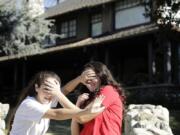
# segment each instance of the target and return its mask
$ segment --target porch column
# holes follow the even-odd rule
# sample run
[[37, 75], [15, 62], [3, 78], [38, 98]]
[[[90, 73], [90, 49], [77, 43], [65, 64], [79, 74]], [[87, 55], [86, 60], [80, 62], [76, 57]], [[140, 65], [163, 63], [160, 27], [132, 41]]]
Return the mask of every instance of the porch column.
[[176, 66], [176, 71], [175, 69], [176, 74], [176, 78], [178, 82], [179, 85], [180, 83], [180, 43], [177, 43], [177, 47], [176, 50], [177, 48], [177, 53]]
[[98, 52], [96, 46], [92, 52], [92, 54], [90, 58], [90, 61], [93, 61], [99, 59], [98, 56]]
[[109, 51], [107, 47], [105, 49], [105, 56], [104, 60], [106, 65], [109, 66]]
[[23, 88], [26, 84], [26, 64], [24, 60], [22, 63], [22, 86]]
[[163, 44], [164, 44], [164, 82], [167, 83], [171, 83], [172, 81], [172, 74], [171, 59], [171, 53], [172, 55], [171, 50], [172, 52], [171, 47], [171, 42], [169, 40], [165, 40]]
[[18, 81], [17, 83], [18, 74], [18, 70], [17, 66], [18, 66], [16, 62], [14, 65], [14, 69], [13, 82], [13, 91], [15, 92], [17, 89], [17, 85]]
[[155, 75], [156, 71], [155, 55], [153, 48], [153, 45], [151, 41], [149, 41], [148, 44], [148, 74], [149, 82], [152, 83], [153, 81], [153, 76]]

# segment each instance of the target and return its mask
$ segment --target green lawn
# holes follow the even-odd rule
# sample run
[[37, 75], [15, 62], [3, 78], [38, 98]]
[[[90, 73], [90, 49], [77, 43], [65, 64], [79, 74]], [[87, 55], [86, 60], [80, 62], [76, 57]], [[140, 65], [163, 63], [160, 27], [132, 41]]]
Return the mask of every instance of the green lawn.
[[[68, 121], [51, 121], [51, 125], [49, 129], [47, 134], [45, 135], [70, 135], [70, 120], [66, 120]], [[180, 110], [176, 111], [170, 111], [170, 126], [174, 134], [175, 135], [180, 135]]]
[[47, 134], [45, 135], [70, 135], [71, 134], [70, 129], [70, 123], [71, 121], [70, 120], [60, 121], [51, 120], [50, 127]]
[[180, 135], [180, 110], [176, 111], [170, 111], [170, 126], [174, 134], [175, 135]]

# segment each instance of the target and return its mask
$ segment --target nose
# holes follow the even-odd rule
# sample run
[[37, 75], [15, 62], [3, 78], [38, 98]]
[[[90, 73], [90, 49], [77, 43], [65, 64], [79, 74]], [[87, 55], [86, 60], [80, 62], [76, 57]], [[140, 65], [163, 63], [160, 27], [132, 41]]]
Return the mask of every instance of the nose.
[[89, 79], [89, 80], [86, 81], [86, 84], [89, 84], [93, 81]]
[[50, 94], [46, 94], [46, 97], [51, 98], [53, 96]]

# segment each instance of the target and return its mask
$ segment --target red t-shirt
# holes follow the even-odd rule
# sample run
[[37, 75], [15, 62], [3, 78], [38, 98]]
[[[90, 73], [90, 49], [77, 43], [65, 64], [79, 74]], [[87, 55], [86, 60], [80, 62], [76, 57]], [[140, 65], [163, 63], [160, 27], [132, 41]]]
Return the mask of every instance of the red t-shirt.
[[105, 98], [102, 104], [105, 106], [105, 110], [94, 119], [83, 125], [83, 128], [80, 134], [81, 135], [121, 135], [123, 112], [123, 106], [121, 98], [116, 90], [116, 89], [109, 85], [102, 88], [101, 87], [100, 94], [101, 94], [105, 96]]

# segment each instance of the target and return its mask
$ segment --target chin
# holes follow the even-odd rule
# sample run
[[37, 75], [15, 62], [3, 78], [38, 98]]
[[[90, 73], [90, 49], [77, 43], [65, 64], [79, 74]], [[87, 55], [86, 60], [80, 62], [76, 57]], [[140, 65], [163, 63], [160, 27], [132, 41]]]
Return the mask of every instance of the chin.
[[49, 104], [51, 102], [49, 101], [44, 101], [41, 103], [45, 104]]
[[89, 89], [90, 92], [94, 92], [95, 90], [96, 89], [91, 89], [93, 88]]
[[90, 92], [94, 92], [95, 90], [95, 88], [87, 85], [86, 86]]

